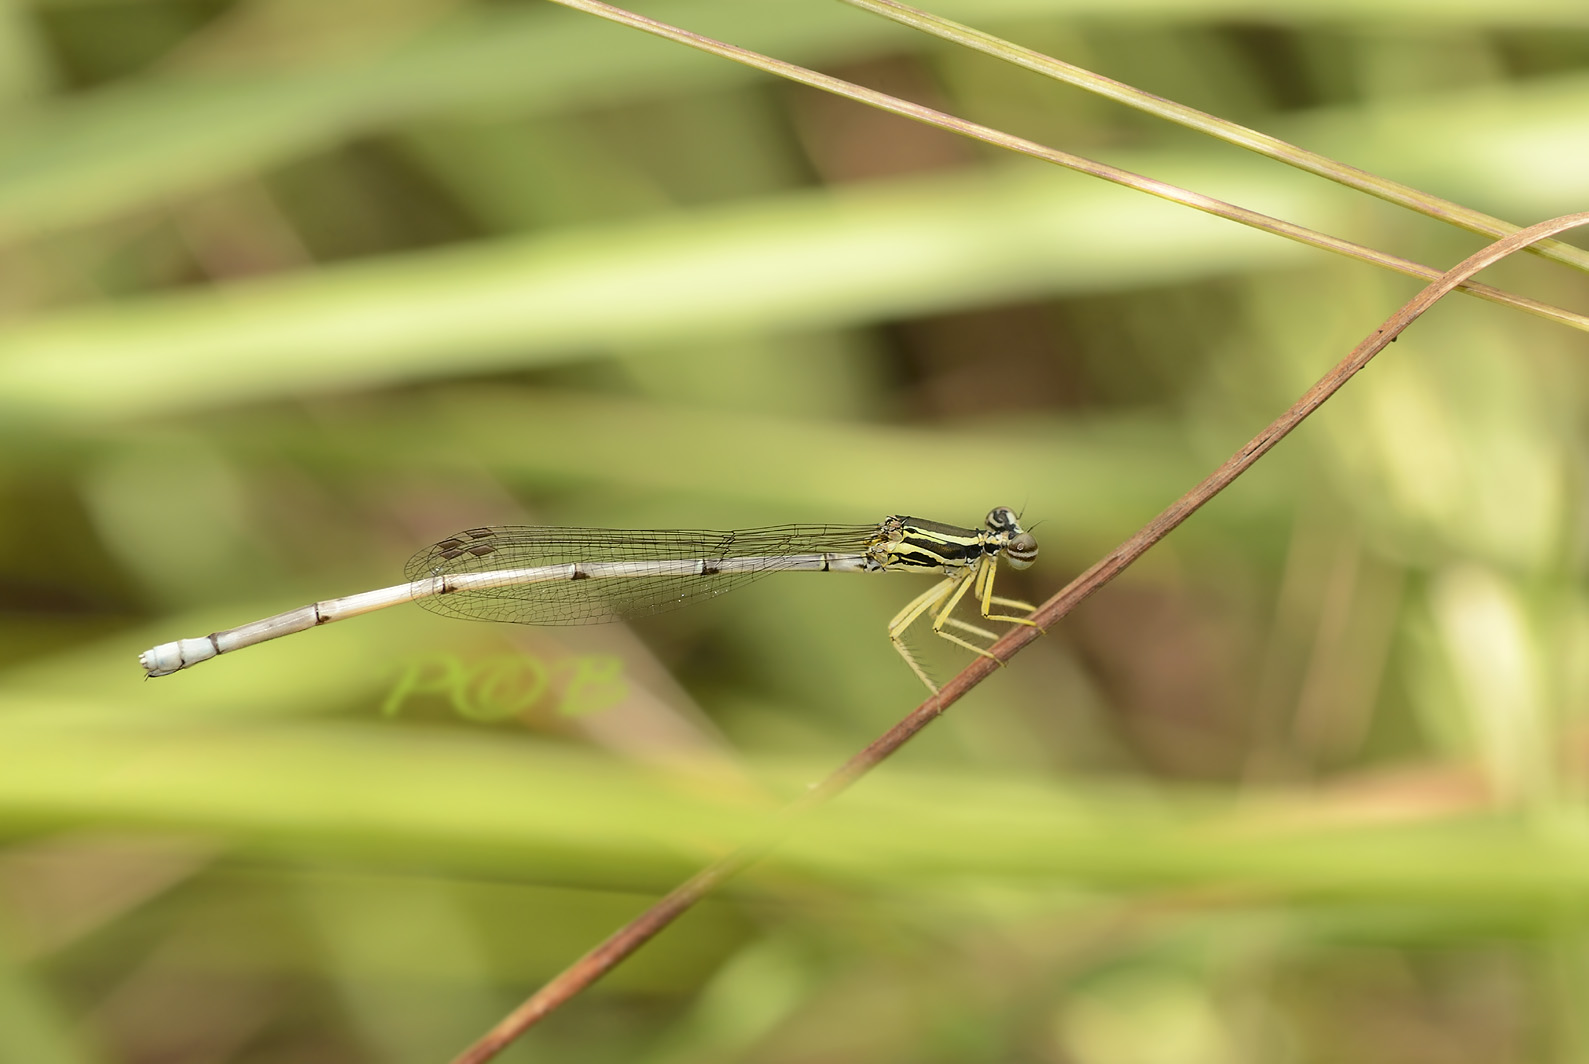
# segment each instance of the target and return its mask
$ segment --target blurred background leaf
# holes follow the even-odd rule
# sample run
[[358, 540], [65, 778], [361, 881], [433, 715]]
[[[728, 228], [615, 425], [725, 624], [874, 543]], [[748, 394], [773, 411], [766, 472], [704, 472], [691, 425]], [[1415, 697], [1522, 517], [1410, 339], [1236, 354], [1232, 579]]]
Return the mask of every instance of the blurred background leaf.
[[[1042, 599], [1225, 457], [1418, 286], [978, 146], [540, 3], [453, 0], [9, 0], [0, 4], [0, 979], [0, 1061], [446, 1060], [522, 996], [903, 714], [922, 692], [882, 635], [911, 580], [784, 577], [634, 628], [513, 629], [388, 610], [142, 684], [139, 650], [396, 579], [414, 549], [479, 523], [726, 528], [916, 514], [972, 526], [995, 504], [1022, 507], [1044, 550], [1011, 590]], [[507, 1056], [588, 1061], [1565, 1061], [1589, 1059], [1580, 992], [1589, 968], [1583, 788], [1589, 684], [1582, 336], [1469, 300], [1447, 300], [1252, 474], [718, 900], [692, 914]], [[1584, 207], [1589, 161], [1589, 11], [1579, 1], [1310, 3], [945, 0], [934, 11], [1521, 224]], [[833, 3], [679, 0], [638, 5], [652, 16], [1435, 265], [1455, 262], [1480, 241]], [[1581, 275], [1514, 260], [1486, 280], [1585, 311]]]

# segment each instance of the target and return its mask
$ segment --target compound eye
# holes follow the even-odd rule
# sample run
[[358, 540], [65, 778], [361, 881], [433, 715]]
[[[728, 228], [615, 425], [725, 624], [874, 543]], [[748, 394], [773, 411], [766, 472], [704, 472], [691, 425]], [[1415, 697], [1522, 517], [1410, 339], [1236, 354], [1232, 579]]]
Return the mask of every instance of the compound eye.
[[1005, 554], [1012, 568], [1021, 569], [1028, 567], [1034, 563], [1038, 554], [1038, 546], [1034, 536], [1027, 532], [1023, 532], [1013, 538], [1006, 547]]
[[986, 524], [992, 531], [1008, 531], [1018, 527], [1016, 515], [1009, 507], [996, 507], [987, 514]]

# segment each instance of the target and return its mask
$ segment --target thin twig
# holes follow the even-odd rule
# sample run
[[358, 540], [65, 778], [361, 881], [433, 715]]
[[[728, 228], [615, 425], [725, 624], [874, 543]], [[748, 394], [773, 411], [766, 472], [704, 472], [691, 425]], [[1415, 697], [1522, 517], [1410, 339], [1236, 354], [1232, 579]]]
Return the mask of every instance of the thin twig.
[[899, 722], [781, 812], [766, 836], [713, 862], [551, 980], [459, 1056], [452, 1064], [479, 1064], [490, 1059], [545, 1016], [596, 981], [722, 883], [761, 857], [810, 809], [831, 799], [878, 765], [1004, 663], [1122, 571], [1248, 469], [1366, 365], [1404, 329], [1469, 276], [1534, 242], [1589, 222], [1589, 211], [1543, 222], [1504, 237], [1449, 270], [1390, 317], [1289, 408], [1208, 477], [1042, 605], [1031, 615], [1040, 627], [1019, 626], [991, 646], [992, 658], [979, 658]]
[[[1441, 270], [1169, 184], [1140, 174], [1063, 151], [918, 104], [639, 15], [597, 0], [550, 0], [556, 3], [797, 82], [962, 136], [1080, 172], [1227, 220], [1413, 277], [1431, 281], [1441, 276]], [[1460, 285], [1464, 292], [1589, 333], [1588, 316], [1476, 282]]]
[[[955, 44], [969, 48], [1234, 145], [1480, 235], [1498, 238], [1520, 230], [1520, 226], [1303, 148], [1273, 136], [1159, 96], [954, 21], [892, 0], [839, 0], [844, 3]], [[1533, 253], [1589, 272], [1589, 251], [1554, 240], [1545, 240], [1527, 249]]]

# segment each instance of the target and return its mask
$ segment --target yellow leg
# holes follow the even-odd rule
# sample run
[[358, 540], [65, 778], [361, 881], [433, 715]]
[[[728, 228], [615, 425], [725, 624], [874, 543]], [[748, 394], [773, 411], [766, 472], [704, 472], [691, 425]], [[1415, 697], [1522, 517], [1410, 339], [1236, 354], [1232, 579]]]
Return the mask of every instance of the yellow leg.
[[984, 581], [983, 572], [980, 568], [973, 579], [961, 578], [954, 592], [935, 614], [932, 627], [935, 634], [953, 643], [970, 650], [979, 655], [996, 661], [999, 660], [985, 648], [972, 643], [944, 630], [947, 625], [962, 626], [962, 622], [952, 621], [951, 614], [973, 585]]
[[984, 558], [978, 576], [978, 585], [981, 613], [984, 619], [1041, 627], [1038, 623], [1025, 617], [993, 614], [992, 610], [994, 603], [1031, 612], [1036, 607], [1021, 601], [993, 596], [994, 581], [996, 564]]
[[964, 581], [951, 578], [936, 585], [906, 605], [889, 623], [888, 636], [899, 654], [933, 694], [938, 694], [938, 688], [913, 656], [903, 640], [903, 633], [922, 616], [957, 589]]
[[936, 694], [939, 690], [906, 645], [903, 638], [905, 632], [925, 615], [932, 614], [932, 630], [938, 636], [980, 656], [998, 660], [989, 650], [944, 629], [953, 628], [993, 641], [997, 639], [997, 634], [952, 617], [953, 612], [969, 592], [977, 601], [983, 619], [1037, 627], [1036, 623], [1024, 617], [997, 614], [992, 611], [995, 605], [1030, 611], [1036, 608], [1023, 601], [993, 596], [993, 588], [996, 565], [985, 558], [973, 573], [950, 577], [915, 598], [896, 614], [888, 626], [889, 637], [896, 650], [929, 690]]
[[888, 628], [891, 636], [901, 633], [908, 628], [923, 614], [934, 608], [944, 597], [956, 590], [957, 580], [951, 577], [935, 585], [902, 608], [889, 623]]
[[948, 626], [972, 633], [991, 642], [998, 638], [999, 634], [955, 618], [950, 618], [945, 622]]

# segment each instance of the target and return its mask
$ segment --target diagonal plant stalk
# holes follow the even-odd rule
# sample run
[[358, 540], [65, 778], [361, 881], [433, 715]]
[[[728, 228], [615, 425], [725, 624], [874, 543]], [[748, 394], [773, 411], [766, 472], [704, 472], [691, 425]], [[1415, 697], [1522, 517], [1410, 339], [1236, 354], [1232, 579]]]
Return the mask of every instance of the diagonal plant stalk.
[[[1189, 106], [1153, 94], [976, 29], [893, 0], [839, 0], [844, 3], [955, 44], [972, 49], [1237, 146], [1477, 234], [1498, 238], [1520, 230], [1520, 226], [1369, 172]], [[1543, 240], [1527, 251], [1589, 272], [1589, 252], [1558, 240]]]
[[[793, 64], [630, 12], [597, 0], [551, 0], [551, 2], [670, 40], [794, 81], [984, 143], [1081, 172], [1219, 217], [1427, 281], [1443, 276], [1440, 270], [1191, 191], [1149, 177], [1082, 157]], [[1589, 316], [1476, 283], [1464, 281], [1459, 288], [1467, 294], [1518, 309], [1589, 333]]]
[[1032, 615], [1037, 627], [1018, 626], [990, 647], [991, 657], [980, 657], [878, 738], [786, 808], [763, 837], [713, 862], [564, 970], [453, 1060], [453, 1064], [483, 1064], [531, 1027], [607, 973], [723, 883], [759, 859], [795, 826], [802, 814], [831, 800], [889, 757], [968, 692], [1134, 562], [1263, 457], [1435, 303], [1483, 268], [1554, 234], [1589, 223], [1588, 211], [1542, 222], [1499, 239], [1441, 275], [1370, 334], [1283, 413], [1205, 479], [1040, 606]]

